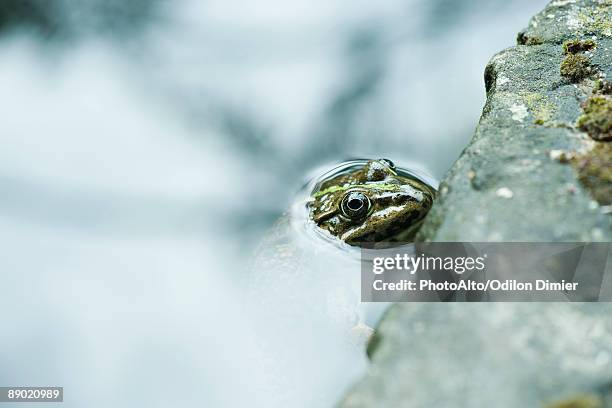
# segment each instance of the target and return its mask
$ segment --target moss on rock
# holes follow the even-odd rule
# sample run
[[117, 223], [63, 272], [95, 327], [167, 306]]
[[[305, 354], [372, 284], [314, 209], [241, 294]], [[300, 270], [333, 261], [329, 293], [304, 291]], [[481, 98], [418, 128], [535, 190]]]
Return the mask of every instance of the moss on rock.
[[578, 118], [577, 125], [580, 129], [588, 133], [590, 137], [595, 140], [602, 141], [612, 140], [612, 99], [606, 96], [600, 95], [589, 97], [583, 105], [583, 115]]
[[578, 174], [578, 179], [589, 191], [594, 199], [602, 205], [612, 205], [612, 166], [609, 164], [612, 163], [612, 145], [608, 143], [597, 143], [595, 147], [590, 151], [573, 158], [571, 162]]
[[568, 399], [551, 404], [546, 407], [548, 408], [602, 408], [604, 407], [602, 399], [600, 396], [593, 394], [585, 394], [572, 397]]
[[579, 54], [568, 54], [562, 63], [560, 69], [560, 75], [569, 79], [573, 82], [578, 82], [583, 79], [589, 76], [592, 72], [591, 64], [589, 58], [583, 55]]
[[611, 82], [607, 80], [600, 79], [595, 82], [594, 90], [593, 88], [593, 93], [597, 94], [608, 95], [612, 95], [612, 82]]
[[592, 40], [572, 40], [566, 41], [563, 45], [563, 50], [564, 54], [576, 54], [582, 52], [588, 51], [596, 47], [596, 43]]
[[517, 36], [517, 44], [520, 45], [539, 45], [544, 43], [544, 41], [542, 38], [535, 36], [528, 36], [523, 32], [519, 32]]

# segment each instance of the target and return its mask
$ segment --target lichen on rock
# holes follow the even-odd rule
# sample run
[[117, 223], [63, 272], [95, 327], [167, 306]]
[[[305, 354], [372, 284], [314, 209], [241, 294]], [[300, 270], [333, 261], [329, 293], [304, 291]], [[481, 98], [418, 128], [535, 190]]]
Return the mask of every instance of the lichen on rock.
[[547, 96], [537, 92], [520, 92], [519, 94], [522, 98], [527, 106], [534, 120], [534, 123], [538, 125], [544, 125], [550, 121], [557, 108], [555, 104], [550, 101]]

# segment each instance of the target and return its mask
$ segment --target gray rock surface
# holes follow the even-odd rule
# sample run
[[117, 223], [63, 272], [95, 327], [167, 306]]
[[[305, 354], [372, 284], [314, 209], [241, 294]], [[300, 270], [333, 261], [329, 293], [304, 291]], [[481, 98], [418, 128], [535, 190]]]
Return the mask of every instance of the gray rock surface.
[[598, 304], [556, 304], [547, 306], [530, 303], [406, 303], [393, 306], [378, 329], [378, 344], [372, 354], [372, 365], [367, 376], [345, 398], [340, 407], [402, 407], [419, 408], [538, 407], [582, 393], [595, 391], [605, 386], [612, 377], [612, 322], [609, 318], [612, 306]]
[[[439, 199], [420, 232], [420, 239], [438, 241], [530, 241], [610, 241], [610, 145], [595, 138], [579, 126], [586, 99], [597, 97], [609, 102], [610, 95], [603, 92], [612, 77], [612, 1], [555, 0], [531, 20], [529, 27], [518, 34], [518, 45], [503, 51], [493, 57], [485, 72], [487, 102], [474, 137], [441, 185]], [[349, 391], [339, 405], [344, 408], [369, 407], [451, 408], [456, 407], [609, 407], [607, 390], [612, 378], [612, 310], [611, 304], [527, 303], [429, 304], [406, 303], [394, 305], [383, 319], [368, 350], [372, 360], [368, 374]], [[579, 39], [576, 48], [563, 43]], [[568, 65], [577, 60], [584, 65]], [[595, 41], [591, 49], [586, 40]]]
[[[485, 71], [487, 101], [473, 139], [441, 184], [438, 203], [430, 213], [421, 231], [421, 239], [436, 241], [502, 241], [506, 240], [567, 241], [612, 241], [609, 208], [596, 202], [593, 193], [580, 182], [580, 175], [570, 158], [588, 153], [596, 144], [586, 133], [577, 128], [576, 123], [582, 112], [581, 104], [591, 95], [598, 79], [605, 76], [612, 80], [612, 1], [556, 0], [532, 19], [528, 28], [518, 35], [519, 42], [536, 45], [519, 45], [502, 51], [493, 57]], [[560, 75], [560, 66], [564, 60], [563, 43], [571, 39], [593, 39], [597, 46], [583, 55], [590, 60], [592, 74], [577, 83]], [[609, 186], [612, 182], [609, 178], [600, 181]], [[608, 151], [605, 163], [612, 157]]]

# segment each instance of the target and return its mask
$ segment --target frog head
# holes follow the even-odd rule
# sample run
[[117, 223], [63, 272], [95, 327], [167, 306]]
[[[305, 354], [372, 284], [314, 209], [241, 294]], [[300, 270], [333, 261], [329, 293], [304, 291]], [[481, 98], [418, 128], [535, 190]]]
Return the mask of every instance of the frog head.
[[396, 241], [411, 241], [432, 204], [435, 192], [430, 186], [406, 173], [398, 171], [389, 159], [369, 160], [362, 166], [324, 181], [317, 186], [311, 195], [308, 205], [311, 220], [320, 228], [351, 245], [359, 245], [365, 242]]

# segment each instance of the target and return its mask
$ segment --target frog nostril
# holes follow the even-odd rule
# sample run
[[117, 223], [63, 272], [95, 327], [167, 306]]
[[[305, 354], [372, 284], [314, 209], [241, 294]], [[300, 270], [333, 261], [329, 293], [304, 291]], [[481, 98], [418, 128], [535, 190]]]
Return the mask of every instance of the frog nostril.
[[379, 160], [386, 164], [389, 168], [394, 169], [395, 169], [395, 165], [392, 161], [388, 159], [383, 158]]

